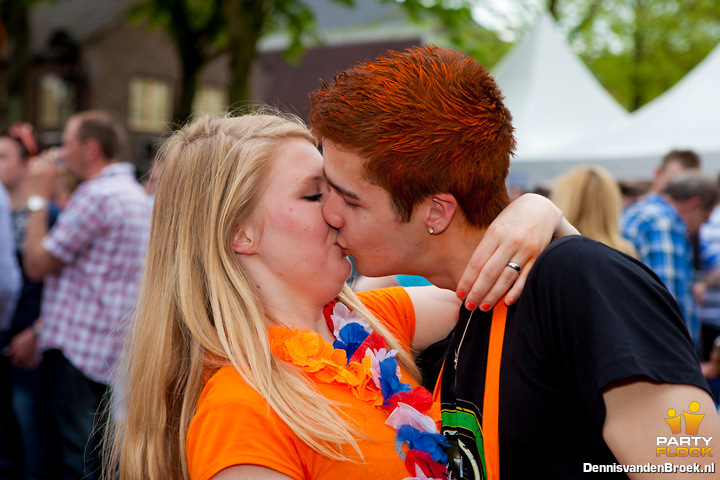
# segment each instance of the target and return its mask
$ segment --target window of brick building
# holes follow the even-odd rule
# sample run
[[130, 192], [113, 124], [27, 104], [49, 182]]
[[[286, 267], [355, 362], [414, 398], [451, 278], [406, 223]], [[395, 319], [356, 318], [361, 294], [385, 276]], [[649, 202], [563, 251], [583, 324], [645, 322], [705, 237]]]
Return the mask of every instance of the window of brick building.
[[169, 81], [145, 76], [135, 76], [129, 82], [128, 123], [130, 129], [138, 132], [161, 133], [167, 131], [172, 119], [172, 86]]
[[195, 117], [204, 114], [208, 114], [212, 116], [220, 116], [226, 113], [228, 108], [227, 104], [228, 98], [227, 87], [222, 87], [207, 85], [201, 85], [196, 93], [193, 105], [193, 113]]
[[52, 130], [61, 128], [74, 111], [75, 98], [75, 94], [74, 90], [70, 84], [60, 76], [54, 73], [41, 75], [39, 82], [37, 112], [37, 120], [38, 126], [42, 129]]

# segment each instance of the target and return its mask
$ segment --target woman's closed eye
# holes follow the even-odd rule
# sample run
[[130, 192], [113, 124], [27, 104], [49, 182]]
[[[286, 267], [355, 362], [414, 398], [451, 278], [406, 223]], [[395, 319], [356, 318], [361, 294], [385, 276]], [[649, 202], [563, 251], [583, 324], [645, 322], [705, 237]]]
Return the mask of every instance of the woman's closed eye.
[[324, 193], [317, 193], [317, 194], [306, 196], [303, 197], [303, 199], [314, 202], [317, 201], [321, 201], [324, 195]]

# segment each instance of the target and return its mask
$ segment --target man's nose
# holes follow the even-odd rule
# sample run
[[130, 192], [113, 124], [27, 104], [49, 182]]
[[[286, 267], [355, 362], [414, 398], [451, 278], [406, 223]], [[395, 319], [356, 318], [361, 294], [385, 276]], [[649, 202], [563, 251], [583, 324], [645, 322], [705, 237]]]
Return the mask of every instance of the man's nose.
[[342, 218], [339, 212], [340, 198], [339, 194], [335, 190], [330, 190], [322, 207], [323, 215], [327, 223], [334, 228], [339, 229], [343, 226]]

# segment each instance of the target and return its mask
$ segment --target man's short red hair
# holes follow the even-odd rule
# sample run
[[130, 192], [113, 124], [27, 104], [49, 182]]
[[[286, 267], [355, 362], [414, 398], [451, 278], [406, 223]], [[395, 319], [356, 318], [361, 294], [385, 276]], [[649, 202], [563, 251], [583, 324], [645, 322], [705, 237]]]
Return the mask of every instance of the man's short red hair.
[[327, 139], [367, 159], [365, 166], [366, 179], [389, 191], [398, 218], [409, 222], [414, 207], [434, 193], [451, 193], [471, 225], [486, 227], [509, 202], [505, 183], [511, 155], [515, 146], [510, 113], [503, 103], [503, 97], [494, 80], [483, 66], [465, 54], [432, 46], [410, 48], [402, 52], [389, 52], [373, 61], [358, 64], [335, 75], [333, 80], [310, 94], [311, 103], [310, 122], [313, 133], [320, 139]]

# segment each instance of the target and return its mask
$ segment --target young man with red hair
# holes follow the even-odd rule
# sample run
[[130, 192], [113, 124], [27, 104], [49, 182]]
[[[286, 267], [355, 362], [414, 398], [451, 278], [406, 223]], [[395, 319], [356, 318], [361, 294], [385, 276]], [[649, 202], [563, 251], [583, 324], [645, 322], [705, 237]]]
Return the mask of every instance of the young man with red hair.
[[[719, 445], [720, 423], [676, 303], [651, 271], [623, 254], [578, 235], [556, 240], [532, 265], [514, 257], [506, 269], [508, 275], [529, 274], [521, 298], [506, 298], [507, 314], [501, 306], [490, 312], [488, 303], [476, 308], [467, 301], [447, 351], [439, 390], [442, 402], [443, 430], [451, 444], [449, 466], [452, 479], [500, 478], [581, 478], [587, 471], [617, 471], [617, 464], [713, 463], [708, 455], [666, 457], [674, 452], [666, 418], [670, 409], [691, 409], [687, 416], [706, 414], [699, 433], [707, 454]], [[505, 181], [514, 144], [511, 116], [493, 79], [483, 67], [464, 54], [429, 46], [412, 48], [351, 67], [311, 94], [311, 127], [323, 144], [325, 171], [332, 190], [324, 205], [325, 220], [339, 231], [338, 244], [355, 259], [358, 270], [367, 277], [401, 273], [424, 276], [440, 288], [466, 289], [463, 270], [490, 223], [509, 202]]]

